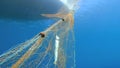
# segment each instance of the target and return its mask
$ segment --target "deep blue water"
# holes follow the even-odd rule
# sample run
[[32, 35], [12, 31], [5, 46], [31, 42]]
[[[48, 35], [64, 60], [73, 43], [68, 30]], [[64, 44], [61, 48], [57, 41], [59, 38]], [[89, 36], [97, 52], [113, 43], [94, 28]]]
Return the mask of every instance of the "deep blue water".
[[[81, 0], [80, 4], [79, 2], [80, 9], [75, 12], [75, 29], [74, 27], [76, 42], [76, 68], [120, 68], [120, 7], [120, 1], [118, 0]], [[9, 20], [5, 20], [1, 19], [0, 22], [0, 54], [6, 51], [10, 48], [31, 38], [38, 33], [48, 27], [48, 23], [52, 21], [50, 20], [44, 21], [46, 20], [38, 21], [20, 21], [20, 22]]]

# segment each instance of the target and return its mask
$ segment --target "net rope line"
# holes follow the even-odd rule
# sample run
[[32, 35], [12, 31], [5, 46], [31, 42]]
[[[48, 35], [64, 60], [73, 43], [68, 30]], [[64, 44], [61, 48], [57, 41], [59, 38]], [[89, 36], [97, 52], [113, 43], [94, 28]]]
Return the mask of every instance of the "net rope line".
[[[23, 43], [23, 45], [21, 45], [21, 47], [20, 47], [21, 49], [17, 51], [17, 46], [15, 52], [13, 48], [13, 52], [10, 51], [5, 54], [4, 54], [0, 56], [0, 60], [2, 63], [1, 64], [8, 60], [3, 59], [3, 57], [5, 57], [6, 55], [7, 59], [9, 59], [12, 58], [13, 56], [18, 55], [16, 53], [21, 52], [23, 50], [28, 47], [28, 51], [23, 56], [22, 55], [20, 59], [18, 59], [18, 61], [17, 60], [15, 64], [12, 65], [12, 68], [17, 68], [17, 67], [20, 67], [24, 63], [24, 61], [26, 61], [33, 53], [35, 49], [40, 48], [40, 47], [37, 46], [42, 46], [38, 44], [42, 44], [42, 42], [43, 40], [47, 40], [48, 42], [51, 42], [49, 40], [40, 37], [39, 35], [36, 35], [35, 38], [31, 39], [31, 40], [25, 43]], [[68, 28], [66, 29], [66, 27], [70, 27], [67, 25], [67, 26], [64, 26], [64, 28], [63, 27], [61, 29], [59, 29], [58, 28], [56, 29], [56, 26], [59, 26], [59, 28], [62, 26], [61, 23], [67, 23], [62, 21], [62, 20], [60, 20], [51, 26], [51, 27], [44, 31], [43, 31], [47, 37], [47, 34], [52, 31], [54, 33], [55, 36], [58, 30], [66, 29], [64, 32], [62, 32], [60, 36], [61, 36], [61, 39], [62, 39], [62, 37], [64, 38], [64, 35], [66, 35], [66, 33], [69, 31], [70, 28]], [[46, 54], [44, 54], [44, 58], [47, 54], [49, 50], [46, 50], [46, 52], [45, 52]], [[66, 67], [64, 65], [62, 66], [62, 64], [61, 65], [59, 65], [59, 68], [62, 67], [62, 68]], [[49, 59], [49, 63], [50, 63], [50, 60], [52, 59], [52, 57], [54, 58], [54, 55], [51, 55], [52, 56], [51, 59]], [[41, 62], [45, 59], [42, 59], [42, 61], [38, 64], [38, 68]], [[61, 62], [58, 62], [60, 63], [63, 62], [63, 61], [61, 61], [60, 59], [58, 61], [61, 61]], [[48, 67], [49, 65], [48, 63], [46, 67]], [[12, 53], [12, 56], [10, 55], [10, 56], [8, 54], [11, 54]], [[65, 64], [65, 61], [64, 61], [64, 64]], [[60, 24], [61, 26], [59, 26]], [[27, 46], [26, 44], [28, 44]], [[7, 56], [9, 56], [9, 58]], [[4, 61], [4, 62], [1, 61]], [[66, 25], [64, 24], [64, 25]], [[30, 44], [32, 44], [30, 45]], [[23, 47], [25, 47], [23, 48]], [[13, 58], [13, 59], [15, 59]], [[68, 22], [67, 22], [68, 23]], [[51, 40], [52, 41], [52, 40]], [[31, 41], [32, 41], [32, 42]], [[30, 42], [31, 42], [31, 43]], [[63, 44], [63, 43], [62, 43]], [[19, 48], [19, 47], [18, 47]], [[22, 48], [21, 47], [22, 47]], [[61, 51], [60, 52], [61, 52]], [[14, 53], [14, 54], [13, 54]], [[62, 55], [62, 54], [61, 54]], [[11, 56], [11, 57], [10, 57]], [[1, 57], [2, 57], [2, 58]], [[3, 59], [3, 60], [2, 60]], [[37, 68], [37, 67], [36, 67]]]
[[[19, 60], [12, 66], [12, 68], [16, 68], [24, 61], [28, 58], [30, 57], [30, 56], [36, 48], [37, 47], [38, 47], [41, 42], [42, 42], [43, 38], [40, 38], [37, 42], [36, 40], [36, 44], [31, 47]], [[52, 30], [50, 29], [55, 28], [53, 27], [57, 25], [55, 24], [49, 28], [47, 29], [49, 30], [46, 30], [46, 34], [47, 32], [47, 31]], [[58, 24], [58, 23], [57, 22], [57, 24]]]
[[[24, 49], [30, 46], [30, 44], [35, 43], [32, 41], [36, 41], [38, 39], [36, 35], [33, 39], [29, 40], [24, 43], [21, 44], [14, 48], [10, 50], [9, 49], [7, 53], [2, 53], [4, 54], [0, 55], [0, 61], [1, 63], [0, 64], [4, 63], [4, 61], [6, 61], [11, 58], [19, 52], [20, 52]], [[19, 50], [17, 50], [18, 48]], [[26, 44], [27, 44], [27, 45], [26, 46]], [[19, 49], [19, 48], [20, 48], [21, 49]], [[8, 58], [8, 56], [9, 56], [9, 57]]]

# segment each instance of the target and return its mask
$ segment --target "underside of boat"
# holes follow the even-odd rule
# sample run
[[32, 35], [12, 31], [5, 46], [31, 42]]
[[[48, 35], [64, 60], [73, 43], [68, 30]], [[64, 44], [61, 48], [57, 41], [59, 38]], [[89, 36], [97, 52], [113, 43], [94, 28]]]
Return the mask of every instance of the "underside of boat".
[[0, 18], [2, 18], [7, 19], [5, 18], [19, 20], [19, 19], [22, 20], [20, 19], [27, 20], [36, 20], [45, 19], [47, 18], [41, 15], [42, 14], [54, 14], [58, 12], [58, 10], [59, 12], [61, 8], [64, 8], [64, 11], [68, 11], [70, 10], [66, 7], [68, 6], [63, 5], [65, 4], [63, 3], [59, 0], [0, 0]]

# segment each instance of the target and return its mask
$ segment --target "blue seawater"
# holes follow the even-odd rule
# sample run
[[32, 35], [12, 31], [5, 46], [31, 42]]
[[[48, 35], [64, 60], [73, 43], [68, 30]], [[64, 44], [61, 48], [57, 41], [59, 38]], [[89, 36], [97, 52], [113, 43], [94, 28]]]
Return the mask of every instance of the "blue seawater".
[[[79, 5], [80, 8], [76, 11], [75, 12], [75, 24], [74, 29], [76, 41], [76, 68], [120, 68], [120, 0], [80, 0]], [[15, 21], [7, 19], [0, 19], [0, 54], [1, 54], [5, 52], [12, 47], [27, 40], [31, 38], [41, 31], [45, 30], [51, 24], [47, 24], [52, 21], [50, 20], [46, 20], [48, 21], [43, 20], [39, 21]]]

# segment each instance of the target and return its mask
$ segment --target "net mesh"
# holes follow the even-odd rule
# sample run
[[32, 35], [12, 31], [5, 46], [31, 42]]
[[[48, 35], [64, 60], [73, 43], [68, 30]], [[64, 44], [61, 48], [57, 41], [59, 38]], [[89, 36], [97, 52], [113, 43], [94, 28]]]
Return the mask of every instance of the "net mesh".
[[44, 31], [36, 35], [36, 36], [29, 40], [11, 49], [7, 52], [1, 55], [0, 56], [0, 68], [31, 68], [74, 68], [75, 66], [75, 53], [74, 49], [76, 47], [74, 46], [75, 44], [73, 27], [71, 27], [71, 21], [66, 19], [67, 21], [60, 20], [58, 21], [54, 24]]

